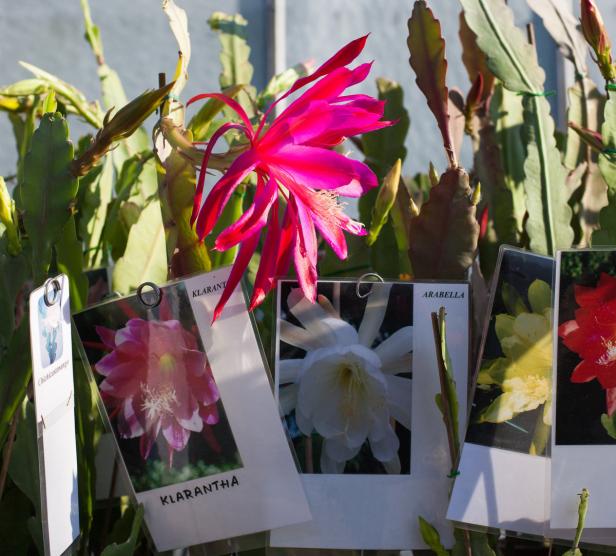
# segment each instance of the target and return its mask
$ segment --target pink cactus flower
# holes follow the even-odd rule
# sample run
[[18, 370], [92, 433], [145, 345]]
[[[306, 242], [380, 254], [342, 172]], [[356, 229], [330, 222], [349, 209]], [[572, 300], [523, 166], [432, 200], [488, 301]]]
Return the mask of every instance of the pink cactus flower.
[[195, 336], [184, 328], [178, 320], [148, 321], [138, 318], [131, 318], [124, 327], [116, 331], [100, 326], [95, 327], [104, 345], [111, 351], [95, 364], [96, 371], [105, 377], [99, 387], [107, 407], [115, 417], [119, 435], [123, 438], [140, 438], [141, 457], [147, 459], [153, 445], [161, 433], [167, 445], [170, 465], [175, 451], [180, 451], [185, 448], [192, 433], [203, 432], [207, 440], [208, 432], [207, 427], [218, 423], [219, 417], [216, 404], [220, 396], [205, 354], [199, 348]]
[[[367, 36], [351, 41], [309, 76], [298, 79], [286, 93], [269, 107], [255, 129], [241, 106], [233, 99], [221, 94], [203, 94], [193, 97], [187, 105], [204, 98], [216, 98], [228, 105], [237, 113], [242, 123], [226, 123], [215, 132], [205, 150], [195, 197], [192, 219], [201, 240], [211, 232], [225, 205], [240, 182], [252, 172], [257, 174], [257, 184], [253, 203], [236, 222], [221, 232], [215, 242], [215, 249], [226, 250], [239, 244], [239, 252], [225, 289], [215, 311], [214, 320], [218, 317], [240, 279], [259, 243], [262, 227], [267, 229], [250, 304], [251, 309], [260, 304], [273, 286], [275, 276], [286, 274], [292, 257], [302, 291], [307, 299], [314, 303], [316, 296], [317, 229], [341, 260], [347, 257], [347, 247], [343, 231], [356, 235], [365, 235], [363, 225], [347, 216], [338, 200], [340, 196], [357, 198], [378, 185], [376, 176], [365, 164], [330, 150], [348, 137], [390, 126], [392, 122], [381, 120], [385, 103], [364, 94], [344, 95], [346, 89], [363, 81], [370, 71], [371, 63], [364, 63], [353, 69], [346, 68], [362, 51], [367, 40]], [[248, 148], [238, 156], [201, 205], [204, 183], [208, 161], [216, 141], [231, 129], [240, 130], [250, 142]], [[268, 117], [276, 103], [314, 81], [318, 81], [299, 96], [269, 124]]]

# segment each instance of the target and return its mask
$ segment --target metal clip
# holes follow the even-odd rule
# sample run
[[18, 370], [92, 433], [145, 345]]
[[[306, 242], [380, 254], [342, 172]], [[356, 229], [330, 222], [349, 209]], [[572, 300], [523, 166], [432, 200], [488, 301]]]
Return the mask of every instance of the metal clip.
[[[369, 272], [362, 275], [357, 279], [356, 286], [356, 294], [358, 298], [363, 299], [368, 297], [372, 292], [372, 288], [365, 293], [361, 294], [360, 288], [363, 282], [367, 282], [372, 283], [377, 282], [384, 283], [384, 279], [377, 273], [373, 272]], [[376, 280], [365, 280], [370, 277]]]
[[[140, 302], [144, 305], [150, 308], [153, 308], [159, 305], [162, 299], [162, 291], [157, 285], [152, 282], [143, 282], [137, 289], [136, 294]], [[148, 301], [144, 298], [143, 294], [143, 290], [147, 285], [152, 291], [147, 294], [148, 299], [153, 293], [154, 297], [154, 301]]]

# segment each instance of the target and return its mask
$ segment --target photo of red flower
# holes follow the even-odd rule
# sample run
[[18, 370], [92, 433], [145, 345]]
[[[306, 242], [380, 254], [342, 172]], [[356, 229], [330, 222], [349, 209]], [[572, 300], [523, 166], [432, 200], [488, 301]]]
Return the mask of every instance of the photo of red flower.
[[608, 415], [613, 415], [616, 410], [616, 278], [602, 272], [595, 288], [578, 285], [574, 287], [576, 301], [579, 306], [575, 313], [575, 318], [560, 325], [558, 333], [567, 347], [578, 354], [581, 360], [572, 373], [571, 381], [577, 383], [587, 382], [596, 379], [606, 391], [606, 402]]
[[161, 303], [155, 308], [147, 307], [135, 296], [101, 304], [76, 315], [75, 319], [104, 405], [134, 486], [137, 492], [235, 469], [242, 466], [238, 451], [206, 353], [203, 347], [184, 285], [179, 283], [161, 289]]
[[[614, 251], [592, 251], [562, 252], [561, 257], [561, 278], [558, 335], [558, 397], [557, 411], [562, 418], [560, 435], [557, 428], [557, 444], [612, 443], [616, 436], [615, 418], [616, 414], [616, 269], [614, 265]], [[561, 442], [563, 438], [572, 436], [572, 432], [566, 433], [563, 420], [577, 423], [573, 430], [586, 428], [586, 436], [582, 430], [567, 441]]]

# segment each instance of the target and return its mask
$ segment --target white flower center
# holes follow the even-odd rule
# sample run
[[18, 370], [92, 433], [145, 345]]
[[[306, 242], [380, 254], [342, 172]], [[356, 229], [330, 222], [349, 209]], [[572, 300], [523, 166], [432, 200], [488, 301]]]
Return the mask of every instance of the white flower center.
[[158, 390], [150, 387], [146, 384], [142, 383], [141, 388], [143, 395], [143, 399], [142, 410], [145, 411], [148, 421], [155, 421], [164, 416], [168, 416], [173, 415], [174, 408], [177, 404], [177, 399], [175, 390], [171, 387], [166, 387]]
[[341, 410], [346, 417], [351, 418], [355, 415], [355, 413], [362, 410], [360, 402], [365, 395], [366, 391], [366, 382], [365, 371], [361, 366], [354, 363], [343, 361], [338, 367], [336, 372], [339, 387], [342, 393], [341, 406]]
[[604, 366], [613, 363], [616, 359], [616, 343], [611, 339], [602, 339], [602, 343], [605, 349], [604, 354], [600, 358], [596, 360], [596, 363]]

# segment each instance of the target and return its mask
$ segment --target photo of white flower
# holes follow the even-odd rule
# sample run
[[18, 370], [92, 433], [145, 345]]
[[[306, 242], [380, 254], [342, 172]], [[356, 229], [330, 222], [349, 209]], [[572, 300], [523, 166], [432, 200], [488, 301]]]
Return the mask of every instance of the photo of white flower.
[[320, 281], [317, 286], [318, 298], [314, 305], [305, 298], [295, 282], [284, 280], [279, 285], [278, 342], [276, 369], [279, 401], [304, 472], [376, 474], [410, 473], [410, 448], [412, 373], [412, 284], [375, 283], [361, 287], [370, 288], [370, 294], [364, 298], [358, 297], [355, 282]]

